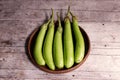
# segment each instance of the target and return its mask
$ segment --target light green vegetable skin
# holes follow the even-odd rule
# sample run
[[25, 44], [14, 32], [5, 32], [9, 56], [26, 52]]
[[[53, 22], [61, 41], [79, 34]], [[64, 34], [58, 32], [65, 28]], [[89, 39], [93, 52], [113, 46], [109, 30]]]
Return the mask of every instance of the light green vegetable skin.
[[53, 13], [53, 8], [52, 11], [52, 18], [50, 23], [48, 29], [45, 39], [43, 46], [43, 56], [47, 65], [51, 70], [55, 70], [55, 66], [53, 60], [53, 59], [52, 55], [53, 57], [52, 52], [52, 47], [54, 34], [54, 26]]
[[43, 42], [47, 28], [50, 21], [50, 19], [48, 22], [42, 25], [37, 37], [36, 40], [34, 47], [34, 51], [33, 49], [34, 53], [33, 51], [35, 60], [37, 63], [37, 64], [41, 65], [45, 65], [45, 62], [42, 55], [42, 48]]
[[73, 66], [74, 62], [74, 53], [73, 40], [72, 36], [71, 25], [70, 20], [68, 14], [69, 16], [69, 10], [68, 8], [68, 13], [66, 17], [65, 16], [64, 25], [64, 63], [66, 68], [69, 68]]
[[84, 57], [85, 51], [85, 45], [83, 37], [81, 31], [79, 29], [78, 22], [75, 16], [71, 13], [72, 17], [72, 25], [73, 33], [75, 37], [75, 55], [74, 60], [75, 58], [75, 63], [77, 63], [81, 62]]
[[60, 17], [59, 18], [58, 14], [57, 12], [58, 19], [58, 23], [59, 21], [58, 26], [57, 31], [56, 31], [54, 39], [53, 50], [53, 55], [55, 66], [59, 69], [63, 68], [64, 66], [63, 55], [63, 51], [62, 38], [62, 32], [63, 32], [61, 24]]

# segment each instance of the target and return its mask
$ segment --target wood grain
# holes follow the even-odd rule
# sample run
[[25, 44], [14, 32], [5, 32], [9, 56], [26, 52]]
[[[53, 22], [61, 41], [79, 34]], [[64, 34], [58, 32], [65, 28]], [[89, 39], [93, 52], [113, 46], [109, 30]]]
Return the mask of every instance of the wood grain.
[[[39, 80], [38, 79], [46, 80], [50, 79], [49, 80], [53, 79], [51, 80], [57, 80], [55, 79], [60, 80], [61, 80], [61, 76], [63, 80], [68, 80], [72, 79], [73, 80], [73, 79], [77, 80], [82, 79], [83, 80], [87, 80], [92, 79], [99, 80], [100, 79], [99, 75], [100, 77], [101, 75], [101, 79], [106, 80], [119, 80], [117, 78], [119, 78], [119, 76], [120, 72], [115, 73], [117, 72], [108, 72], [110, 73], [102, 72], [83, 72], [79, 70], [81, 72], [78, 73], [74, 72], [76, 73], [61, 74], [56, 74], [52, 75], [54, 74], [50, 74], [42, 72], [41, 72], [38, 70], [23, 70], [25, 71], [21, 70], [1, 70], [2, 73], [3, 71], [3, 75], [1, 75], [5, 77], [3, 78], [20, 79], [18, 78], [22, 79], [26, 79], [25, 78], [29, 79], [33, 79], [31, 80], [35, 79]], [[116, 78], [113, 77], [114, 76], [116, 76]], [[89, 77], [84, 77], [87, 76]], [[111, 76], [112, 74], [113, 76]], [[36, 74], [33, 74], [34, 73]], [[42, 76], [39, 76], [40, 75]]]
[[[113, 50], [107, 49], [109, 50], [99, 49], [93, 49], [91, 52], [91, 54], [87, 60], [85, 64], [82, 68], [79, 69], [82, 69], [84, 71], [88, 70], [89, 71], [114, 71], [112, 72], [116, 71], [120, 71], [119, 69], [120, 65], [119, 63], [120, 61], [120, 54], [119, 54], [115, 53], [117, 52], [119, 53], [120, 51], [120, 50], [116, 49], [118, 50]], [[29, 59], [28, 58], [27, 54], [24, 53], [26, 52], [16, 52], [14, 53], [1, 53], [0, 62], [0, 68], [3, 69], [18, 69], [22, 70], [26, 69], [30, 70], [28, 69], [32, 70], [30, 69], [36, 69], [34, 65], [32, 64], [31, 63]], [[116, 54], [112, 55], [114, 54], [109, 54], [109, 52], [114, 53]], [[92, 67], [88, 68], [90, 66]], [[95, 60], [95, 63], [93, 63], [94, 62]], [[98, 67], [100, 66], [101, 68]], [[102, 57], [102, 61], [101, 59]], [[91, 66], [91, 64], [92, 62], [92, 64]]]
[[[107, 47], [110, 48], [120, 48], [120, 34], [116, 32], [120, 32], [120, 23], [118, 22], [113, 22], [109, 23], [109, 22], [102, 23], [98, 22], [99, 23], [93, 22], [80, 22], [79, 24], [82, 28], [86, 29], [85, 30], [88, 34], [90, 38], [90, 40], [94, 43], [91, 45], [95, 45], [97, 48], [97, 46], [101, 46], [101, 48]], [[1, 27], [0, 32], [0, 37], [1, 35], [0, 42], [0, 46], [26, 46], [25, 44], [27, 37], [31, 34], [34, 29], [38, 27], [39, 24], [40, 26], [42, 22], [30, 21], [8, 21], [2, 22], [4, 21], [0, 21], [1, 22], [0, 29]], [[110, 47], [108, 46], [111, 45]], [[8, 27], [10, 28], [7, 28]]]
[[[120, 1], [118, 0], [119, 1], [109, 0], [76, 0], [74, 1], [70, 0], [66, 1], [56, 0], [56, 1], [54, 0], [50, 1], [52, 0], [45, 1], [47, 0], [42, 1], [44, 0], [28, 0], [24, 1], [24, 0], [23, 1], [17, 0], [13, 1], [15, 0], [11, 1], [12, 0], [8, 1], [2, 1], [0, 2], [2, 9], [18, 9], [16, 8], [21, 9], [51, 9], [49, 8], [58, 9], [67, 9], [69, 4], [71, 7], [71, 9], [76, 10], [96, 10], [100, 11], [98, 10], [107, 11], [120, 11], [120, 7], [119, 9], [120, 5], [119, 7]], [[88, 4], [89, 2], [89, 6]]]
[[[55, 9], [55, 12], [60, 12], [61, 10], [64, 18], [64, 16], [66, 12], [67, 7], [68, 9], [68, 5], [71, 5], [71, 11], [77, 16], [79, 21], [84, 21], [101, 22], [105, 22], [116, 21], [120, 21], [120, 1], [91, 1], [87, 0], [89, 1], [26, 1], [22, 2], [18, 1], [10, 1], [6, 2], [4, 1], [0, 2], [1, 9], [0, 12], [0, 20], [33, 20], [42, 21], [44, 20], [46, 16], [50, 17], [51, 13], [50, 7], [51, 8]], [[88, 4], [89, 2], [89, 6]], [[78, 6], [79, 4], [79, 8]]]
[[[19, 0], [0, 0], [0, 2], [6, 2], [11, 1], [9, 2], [17, 1], [21, 1]], [[120, 1], [118, 0], [90, 0], [91, 1]], [[66, 1], [90, 1], [88, 0], [65, 0]], [[63, 0], [49, 0], [50, 1], [65, 1]], [[44, 0], [34, 0], [35, 1], [42, 1]], [[24, 1], [28, 1], [28, 0], [24, 0]], [[30, 0], [29, 1], [34, 1], [32, 0]], [[45, 0], [44, 1], [49, 1], [47, 0]]]
[[[0, 80], [118, 80], [120, 79], [119, 74], [120, 76], [120, 63], [119, 65], [120, 59], [120, 7], [120, 1], [118, 0], [65, 0], [14, 0], [0, 0]], [[27, 55], [26, 51], [27, 45], [25, 44], [29, 41], [27, 39], [34, 29], [39, 27], [47, 20], [48, 20], [51, 14], [51, 10], [49, 9], [53, 8], [55, 12], [59, 12], [61, 14], [62, 20], [66, 13], [68, 6], [69, 5], [71, 6], [71, 10], [77, 17], [79, 21], [79, 25], [86, 31], [90, 38], [91, 44], [91, 50], [90, 55], [86, 61], [82, 66], [75, 70], [69, 73], [63, 74], [50, 74], [40, 70], [35, 66], [32, 64]], [[56, 21], [56, 17], [55, 15], [55, 19]]]
[[[7, 9], [7, 11], [2, 11], [0, 14], [1, 14], [0, 16], [0, 20], [22, 20], [27, 21], [25, 20], [30, 21], [28, 20], [33, 21], [43, 21], [47, 18], [45, 17], [50, 17], [51, 15], [51, 10], [20, 10], [15, 12], [11, 12], [10, 10], [10, 13]], [[72, 11], [77, 17], [79, 21], [84, 22], [116, 22], [120, 21], [120, 12], [106, 12], [102, 11], [104, 12], [96, 11], [88, 11], [82, 10], [84, 11]], [[66, 17], [65, 16], [67, 10], [61, 10], [62, 12], [62, 17]], [[60, 10], [56, 10], [54, 11], [55, 13], [59, 11], [60, 14]], [[55, 16], [55, 21], [56, 19], [56, 14]]]

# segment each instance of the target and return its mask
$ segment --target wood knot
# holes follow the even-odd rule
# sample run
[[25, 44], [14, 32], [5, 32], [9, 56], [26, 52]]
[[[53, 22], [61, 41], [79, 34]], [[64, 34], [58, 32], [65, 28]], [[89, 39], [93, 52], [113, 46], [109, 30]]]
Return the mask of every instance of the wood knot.
[[106, 43], [104, 46], [107, 47]]
[[6, 41], [1, 41], [2, 44], [11, 45], [12, 45], [12, 42], [9, 40], [4, 40]]
[[74, 77], [75, 77], [75, 75], [71, 75]]

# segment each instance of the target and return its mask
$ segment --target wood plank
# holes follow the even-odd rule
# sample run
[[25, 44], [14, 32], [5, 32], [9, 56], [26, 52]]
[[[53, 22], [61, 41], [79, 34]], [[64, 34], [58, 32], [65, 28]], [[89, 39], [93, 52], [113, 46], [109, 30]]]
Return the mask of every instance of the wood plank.
[[[5, 44], [0, 47], [0, 52], [2, 53], [6, 53], [10, 52], [11, 53], [20, 52], [24, 52], [24, 51], [27, 46], [28, 45], [24, 45], [24, 42], [17, 41], [14, 45]], [[91, 48], [94, 49], [107, 49], [105, 50], [109, 49], [114, 50], [114, 49], [119, 52], [120, 47], [120, 43], [111, 43], [101, 42], [103, 43], [99, 42], [91, 42]], [[19, 45], [16, 43], [21, 43]]]
[[[18, 1], [22, 1], [20, 0], [0, 0], [0, 2], [9, 2]], [[89, 0], [92, 1], [120, 1], [118, 0]], [[65, 1], [63, 0], [49, 0], [50, 1]], [[90, 1], [88, 0], [73, 0], [76, 1]], [[35, 1], [41, 1], [43, 0], [34, 0]], [[70, 0], [65, 0], [67, 1], [72, 1]], [[28, 1], [28, 0], [23, 0], [24, 1]], [[34, 1], [33, 0], [29, 0], [30, 1]], [[44, 0], [44, 1], [48, 1], [48, 0]]]
[[[115, 56], [120, 55], [119, 52], [120, 54], [120, 43], [108, 43], [110, 44], [102, 43], [96, 43], [92, 42], [91, 47], [93, 52], [90, 54], [101, 55], [99, 54], [103, 55], [111, 55]], [[28, 47], [26, 46], [11, 46], [3, 47], [5, 46], [1, 47], [0, 48], [0, 53], [24, 53], [26, 48]], [[104, 51], [100, 53], [99, 52], [99, 50]], [[112, 52], [112, 53], [111, 54], [111, 52]], [[114, 54], [113, 55], [113, 53], [114, 53]]]
[[[97, 44], [91, 45], [92, 51], [92, 53], [90, 54], [95, 55], [99, 55], [112, 56], [120, 56], [119, 52], [120, 54], [120, 47], [119, 46], [113, 47], [116, 45], [112, 44], [111, 46], [106, 46], [108, 45], [104, 46], [104, 44], [102, 45], [100, 45], [96, 43]], [[15, 46], [11, 47], [12, 46], [8, 47], [0, 47], [0, 53], [5, 53], [3, 54], [8, 53], [12, 53], [10, 54], [14, 53], [12, 54], [17, 53], [26, 53], [25, 50], [27, 47], [15, 47], [17, 46], [13, 47]], [[100, 53], [99, 51], [101, 51], [99, 50], [104, 51]], [[118, 43], [117, 42], [117, 44], [118, 44]], [[119, 42], [119, 44], [120, 44], [120, 43]], [[114, 54], [113, 55], [113, 53], [114, 53]]]
[[[92, 45], [91, 44], [92, 52], [91, 54], [96, 55], [100, 55], [113, 56], [111, 55], [116, 56], [120, 56], [119, 51], [120, 53], [120, 48], [115, 48], [111, 46], [110, 48], [99, 46], [95, 47]], [[0, 47], [0, 53], [12, 53], [10, 54], [14, 53], [12, 54], [17, 53], [25, 53], [25, 49], [28, 47], [18, 47], [14, 46], [16, 47]], [[100, 53], [99, 51], [101, 51], [99, 50], [104, 51]], [[96, 43], [96, 45], [97, 45], [97, 44]], [[112, 52], [112, 53], [111, 54], [111, 52]], [[113, 55], [113, 53], [114, 53], [114, 54]]]
[[[0, 12], [0, 20], [31, 20], [40, 21], [44, 21], [46, 17], [50, 17], [51, 13], [51, 12], [50, 8], [49, 10], [32, 10], [26, 9], [28, 10], [4, 10]], [[88, 11], [84, 10], [80, 11], [73, 11], [71, 10], [77, 17], [79, 21], [84, 22], [90, 22], [88, 21], [97, 22], [109, 22], [120, 21], [120, 12], [110, 12], [94, 11]], [[61, 13], [62, 17], [65, 17], [65, 15], [67, 11], [67, 10], [56, 10], [54, 11], [55, 13], [58, 12], [60, 13], [60, 11], [63, 13]], [[55, 16], [55, 21], [56, 19], [56, 14]]]
[[[1, 50], [1, 52], [4, 52], [4, 46], [7, 50], [11, 51], [10, 49], [12, 49], [13, 48], [14, 51], [14, 48], [18, 47], [19, 48], [19, 47], [21, 48], [21, 47], [27, 47], [27, 45], [26, 43], [25, 40], [16, 40], [16, 41], [11, 41], [11, 40], [0, 40], [0, 50]], [[95, 41], [91, 41], [91, 47], [96, 49], [104, 49], [105, 48], [105, 49], [120, 49], [120, 42], [115, 42], [115, 41], [114, 42], [107, 42], [107, 41], [97, 41], [96, 43]], [[11, 48], [9, 49], [9, 48]], [[16, 49], [17, 50], [17, 49]], [[2, 51], [3, 50], [3, 51]], [[7, 52], [7, 51], [6, 52]]]
[[67, 9], [68, 5], [72, 6], [71, 7], [71, 9], [76, 10], [94, 10], [109, 11], [120, 11], [120, 10], [119, 6], [120, 2], [119, 0], [115, 1], [117, 0], [103, 0], [105, 1], [101, 0], [79, 0], [71, 1], [67, 0], [67, 1], [54, 0], [50, 1], [51, 0], [47, 1], [49, 0], [45, 1], [47, 0], [42, 1], [44, 0], [30, 0], [24, 1], [18, 0], [16, 1], [7, 1], [9, 2], [2, 1], [0, 2], [1, 6], [1, 7], [3, 10], [6, 9], [48, 9], [52, 8], [57, 9]]
[[[118, 22], [110, 22], [112, 23], [106, 22], [102, 23], [96, 22], [80, 22], [80, 27], [81, 25], [83, 29], [84, 27], [84, 29], [88, 34], [90, 38], [92, 45], [92, 46], [102, 48], [106, 47], [107, 48], [120, 48], [120, 33], [119, 35], [120, 29], [120, 23]], [[1, 36], [0, 40], [0, 44], [1, 48], [3, 46], [15, 46], [13, 47], [22, 46], [20, 47], [25, 46], [25, 44], [26, 40], [29, 35], [30, 34], [31, 34], [34, 29], [38, 27], [39, 24], [40, 26], [42, 22], [30, 21], [8, 21], [4, 20], [6, 21], [0, 21], [0, 36]], [[102, 47], [99, 47], [100, 46]]]
[[[88, 71], [92, 72], [90, 71], [96, 72], [94, 71], [101, 72], [99, 71], [105, 72], [109, 71], [113, 72], [116, 71], [120, 71], [120, 67], [119, 69], [120, 65], [119, 63], [120, 61], [120, 53], [119, 55], [120, 50], [119, 49], [115, 50], [114, 48], [114, 50], [108, 49], [107, 50], [103, 49], [92, 49], [91, 53], [90, 54], [90, 55], [87, 60], [79, 69], [84, 72], [84, 71]], [[13, 69], [22, 70], [35, 70], [36, 68], [31, 62], [28, 58], [28, 55], [27, 57], [26, 53], [21, 52], [18, 52], [14, 53], [1, 53], [0, 58], [0, 69], [11, 69], [15, 70]]]
[[104, 72], [79, 72], [78, 74], [78, 71], [71, 72], [66, 74], [53, 74], [45, 73], [41, 71], [37, 70], [0, 70], [1, 73], [2, 71], [2, 74], [0, 74], [3, 78], [10, 78], [8, 79], [12, 78], [15, 79], [13, 78], [20, 79], [18, 78], [22, 79], [26, 79], [24, 78], [31, 79], [37, 79], [48, 80], [48, 79], [52, 80], [50, 79], [54, 80], [58, 79], [56, 80], [62, 80], [60, 79], [65, 80], [63, 79], [68, 80], [74, 80], [72, 79], [78, 80], [82, 79], [83, 80], [101, 80], [99, 79], [106, 80], [118, 80], [119, 78], [119, 76], [120, 72], [108, 72], [110, 73]]

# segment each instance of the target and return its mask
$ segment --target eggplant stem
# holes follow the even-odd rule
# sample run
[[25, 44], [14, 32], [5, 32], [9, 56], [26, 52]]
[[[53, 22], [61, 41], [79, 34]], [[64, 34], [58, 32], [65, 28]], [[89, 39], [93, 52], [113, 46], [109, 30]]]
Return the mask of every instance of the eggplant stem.
[[70, 6], [68, 6], [67, 16], [71, 15], [70, 14]]

